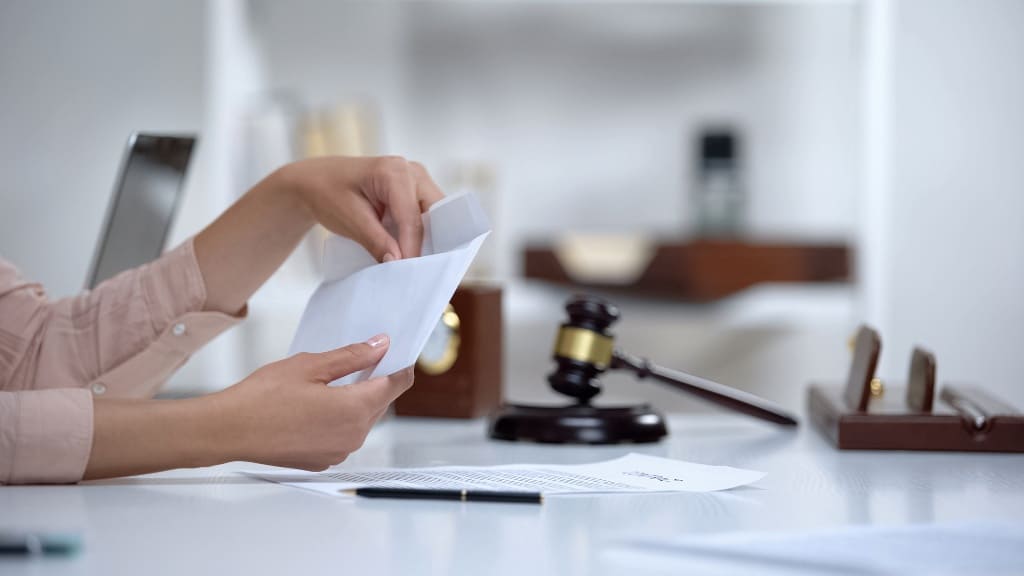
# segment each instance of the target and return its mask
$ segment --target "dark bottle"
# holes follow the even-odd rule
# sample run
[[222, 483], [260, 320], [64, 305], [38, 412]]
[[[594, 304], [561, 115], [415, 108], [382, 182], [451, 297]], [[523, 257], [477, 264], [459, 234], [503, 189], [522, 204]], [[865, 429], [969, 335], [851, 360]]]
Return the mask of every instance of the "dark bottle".
[[741, 174], [739, 141], [734, 131], [727, 127], [703, 130], [698, 137], [698, 152], [695, 185], [692, 196], [693, 207], [698, 235], [704, 237], [734, 237], [741, 234], [744, 223], [745, 200]]

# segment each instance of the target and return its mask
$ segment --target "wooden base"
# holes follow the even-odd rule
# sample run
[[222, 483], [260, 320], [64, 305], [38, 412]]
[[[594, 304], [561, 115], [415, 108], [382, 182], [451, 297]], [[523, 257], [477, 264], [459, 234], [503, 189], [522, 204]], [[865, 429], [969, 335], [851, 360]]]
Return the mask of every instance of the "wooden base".
[[958, 391], [990, 416], [984, 429], [976, 430], [965, 417], [945, 406], [936, 405], [932, 413], [910, 411], [904, 401], [904, 390], [886, 388], [884, 396], [871, 398], [866, 411], [860, 412], [850, 408], [844, 398], [842, 387], [811, 385], [808, 391], [808, 411], [814, 425], [839, 449], [862, 450], [911, 450], [934, 451], [1024, 452], [1024, 416], [1011, 407], [977, 388], [956, 387]]
[[663, 416], [645, 404], [625, 407], [596, 407], [587, 405], [549, 406], [505, 405], [492, 417], [489, 437], [500, 440], [548, 443], [592, 444], [647, 443], [659, 441], [668, 434]]

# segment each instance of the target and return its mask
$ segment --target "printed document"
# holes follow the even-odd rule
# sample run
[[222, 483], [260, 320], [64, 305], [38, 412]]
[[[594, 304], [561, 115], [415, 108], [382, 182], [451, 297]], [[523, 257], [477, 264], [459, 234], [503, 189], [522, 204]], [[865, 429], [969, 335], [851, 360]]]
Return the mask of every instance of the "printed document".
[[764, 477], [762, 472], [722, 466], [712, 466], [633, 453], [618, 459], [583, 465], [524, 464], [482, 467], [460, 466], [422, 468], [353, 470], [342, 469], [317, 473], [292, 471], [250, 472], [245, 474], [290, 486], [339, 496], [339, 491], [368, 486], [379, 487], [449, 489], [541, 492], [545, 494], [654, 492], [704, 492], [728, 489], [752, 483]]
[[340, 385], [391, 374], [414, 364], [476, 254], [490, 230], [489, 222], [475, 194], [459, 194], [437, 201], [423, 216], [424, 234], [421, 256], [379, 264], [359, 243], [337, 236], [329, 238], [325, 247], [325, 279], [309, 300], [292, 343], [289, 354], [301, 352], [322, 352], [366, 340], [379, 333], [385, 333], [392, 339], [388, 352], [376, 367], [338, 379], [331, 385]]

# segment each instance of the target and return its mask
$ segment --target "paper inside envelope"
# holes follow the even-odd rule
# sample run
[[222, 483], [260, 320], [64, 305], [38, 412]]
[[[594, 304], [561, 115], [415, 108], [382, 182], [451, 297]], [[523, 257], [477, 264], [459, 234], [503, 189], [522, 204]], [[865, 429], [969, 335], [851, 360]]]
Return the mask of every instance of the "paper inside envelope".
[[321, 352], [364, 341], [378, 333], [387, 333], [392, 341], [386, 355], [375, 368], [346, 376], [330, 384], [340, 385], [389, 374], [413, 365], [484, 240], [490, 231], [489, 222], [475, 194], [460, 194], [440, 200], [423, 215], [424, 232], [422, 256], [378, 264], [367, 251], [354, 241], [336, 236], [329, 238], [325, 247], [325, 279], [310, 298], [291, 346], [290, 354], [301, 352]]

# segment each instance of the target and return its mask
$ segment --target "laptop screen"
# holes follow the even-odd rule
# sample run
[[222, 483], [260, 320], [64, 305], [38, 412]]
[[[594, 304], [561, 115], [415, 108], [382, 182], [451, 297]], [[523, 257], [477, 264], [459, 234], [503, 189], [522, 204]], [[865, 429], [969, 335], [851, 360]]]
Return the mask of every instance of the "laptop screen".
[[194, 136], [135, 134], [129, 139], [127, 150], [95, 255], [87, 285], [91, 289], [103, 281], [125, 270], [142, 265], [155, 259], [161, 255], [179, 203], [185, 176], [195, 141]]

